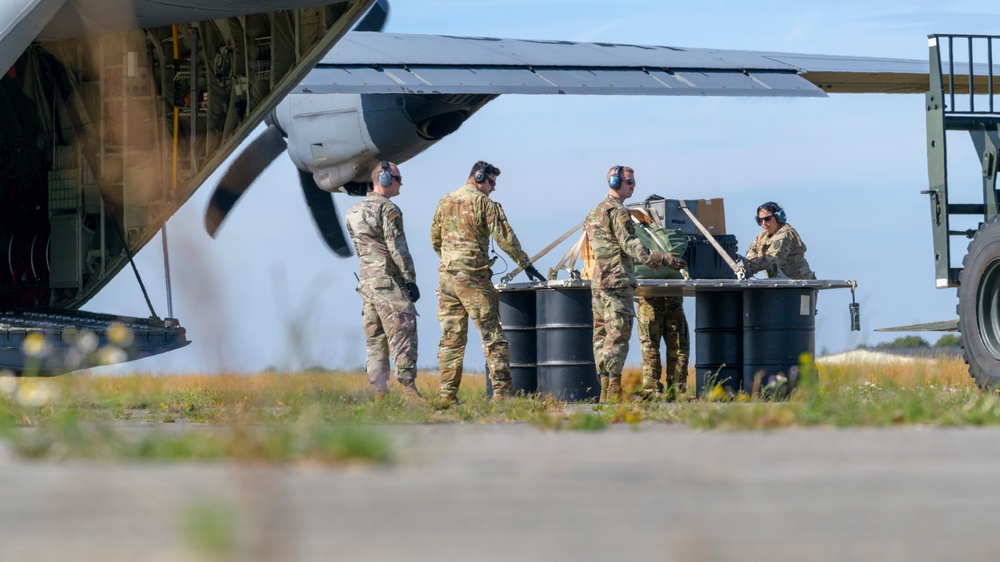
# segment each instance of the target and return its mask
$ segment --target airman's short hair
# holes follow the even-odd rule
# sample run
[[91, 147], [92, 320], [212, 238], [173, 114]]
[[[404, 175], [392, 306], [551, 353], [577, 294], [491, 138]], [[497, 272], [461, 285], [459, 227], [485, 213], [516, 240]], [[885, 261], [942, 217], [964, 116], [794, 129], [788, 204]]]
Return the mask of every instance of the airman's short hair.
[[624, 174], [625, 172], [634, 173], [634, 169], [630, 167], [626, 166], [615, 165], [610, 168], [607, 173], [606, 178], [608, 181], [613, 176], [614, 176], [617, 169], [620, 168], [619, 174]]
[[501, 170], [495, 166], [484, 161], [477, 161], [471, 169], [468, 177], [474, 177], [477, 171], [484, 168], [485, 165], [484, 175], [488, 177], [493, 175], [498, 176], [501, 174]]

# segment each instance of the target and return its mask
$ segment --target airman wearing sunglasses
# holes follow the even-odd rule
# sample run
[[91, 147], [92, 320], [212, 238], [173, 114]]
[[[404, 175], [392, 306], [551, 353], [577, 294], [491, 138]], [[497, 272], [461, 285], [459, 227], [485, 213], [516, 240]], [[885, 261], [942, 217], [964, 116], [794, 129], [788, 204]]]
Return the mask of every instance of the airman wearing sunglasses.
[[750, 276], [760, 271], [766, 271], [768, 278], [784, 277], [791, 279], [816, 279], [805, 257], [806, 247], [799, 235], [786, 221], [785, 211], [775, 202], [766, 202], [758, 207], [756, 221], [762, 227], [762, 231], [748, 249], [745, 258], [746, 273]]
[[423, 400], [415, 385], [418, 344], [415, 303], [419, 298], [414, 266], [404, 233], [402, 211], [389, 199], [399, 195], [403, 180], [397, 165], [387, 161], [380, 161], [371, 171], [372, 189], [365, 199], [350, 208], [344, 218], [360, 262], [358, 291], [363, 301], [363, 322], [366, 339], [366, 369], [370, 383], [375, 389], [377, 400], [387, 394], [391, 354], [404, 399], [415, 402]]
[[512, 396], [510, 372], [509, 344], [502, 331], [499, 319], [499, 294], [491, 282], [493, 259], [488, 256], [490, 236], [532, 280], [545, 281], [523, 250], [500, 204], [488, 197], [496, 188], [500, 169], [484, 161], [478, 161], [473, 165], [465, 185], [441, 198], [433, 217], [431, 229], [432, 247], [442, 260], [439, 268], [438, 313], [442, 333], [439, 345], [438, 358], [441, 376], [440, 404], [444, 407], [456, 402], [463, 371], [463, 362], [470, 316], [479, 331], [493, 386], [493, 400], [498, 401]]
[[654, 269], [664, 265], [678, 270], [686, 267], [685, 261], [678, 256], [647, 250], [636, 236], [632, 220], [623, 202], [633, 194], [635, 188], [634, 169], [623, 166], [613, 166], [607, 174], [608, 196], [589, 213], [584, 228], [590, 242], [594, 257], [594, 263], [590, 272], [592, 295], [593, 327], [593, 349], [601, 390], [601, 402], [620, 400], [622, 396], [621, 377], [628, 350], [635, 310], [633, 304], [636, 281], [633, 262], [638, 261]]

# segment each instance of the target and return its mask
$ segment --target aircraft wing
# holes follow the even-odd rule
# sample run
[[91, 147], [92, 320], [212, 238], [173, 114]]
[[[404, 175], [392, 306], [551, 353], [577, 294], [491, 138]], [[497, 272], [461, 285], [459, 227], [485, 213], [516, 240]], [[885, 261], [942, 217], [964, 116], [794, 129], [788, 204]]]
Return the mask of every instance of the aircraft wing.
[[293, 92], [306, 93], [463, 94], [691, 95], [781, 97], [822, 97], [829, 93], [922, 93], [928, 89], [928, 61], [884, 58], [832, 56], [769, 52], [613, 44], [352, 32], [343, 38]]

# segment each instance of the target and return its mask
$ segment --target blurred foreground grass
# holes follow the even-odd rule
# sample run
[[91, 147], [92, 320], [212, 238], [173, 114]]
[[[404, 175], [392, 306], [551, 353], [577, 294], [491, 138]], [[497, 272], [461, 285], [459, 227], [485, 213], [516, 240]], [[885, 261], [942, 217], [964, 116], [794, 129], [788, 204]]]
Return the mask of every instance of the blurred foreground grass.
[[[0, 443], [21, 457], [156, 460], [185, 459], [237, 459], [269, 462], [390, 463], [395, 458], [383, 424], [527, 422], [543, 429], [593, 431], [618, 423], [686, 423], [701, 429], [756, 429], [801, 426], [889, 426], [907, 424], [942, 426], [1000, 424], [1000, 395], [977, 389], [960, 359], [939, 359], [903, 365], [805, 365], [803, 380], [787, 401], [764, 401], [742, 396], [726, 401], [694, 400], [692, 374], [689, 395], [676, 402], [628, 400], [616, 405], [569, 405], [546, 398], [519, 398], [497, 405], [485, 400], [485, 377], [467, 374], [460, 393], [462, 404], [442, 411], [430, 404], [408, 404], [391, 391], [389, 397], [376, 403], [363, 374], [333, 372], [151, 376], [143, 375], [104, 377], [76, 374], [50, 379], [0, 377]], [[420, 373], [417, 385], [425, 396], [434, 398], [439, 381], [435, 373]], [[629, 368], [625, 375], [626, 389], [635, 389], [641, 377], [639, 368]]]

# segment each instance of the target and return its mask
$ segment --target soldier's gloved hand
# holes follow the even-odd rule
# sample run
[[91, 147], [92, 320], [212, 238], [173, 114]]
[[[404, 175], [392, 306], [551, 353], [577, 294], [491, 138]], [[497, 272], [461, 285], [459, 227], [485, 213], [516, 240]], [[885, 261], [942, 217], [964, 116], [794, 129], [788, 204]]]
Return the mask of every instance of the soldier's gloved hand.
[[532, 264], [529, 264], [524, 270], [528, 277], [532, 280], [540, 282], [544, 282], [546, 280]]
[[405, 286], [406, 289], [412, 302], [416, 303], [420, 297], [420, 292], [418, 286], [414, 283], [406, 283]]
[[687, 262], [675, 254], [665, 254], [665, 257], [663, 261], [664, 265], [672, 268], [678, 270], [687, 268]]
[[741, 263], [736, 263], [734, 267], [732, 268], [738, 280], [743, 280], [747, 278], [747, 274], [745, 266]]
[[737, 254], [736, 256], [736, 260], [732, 268], [738, 279], [743, 280], [749, 277], [749, 263], [744, 256]]

